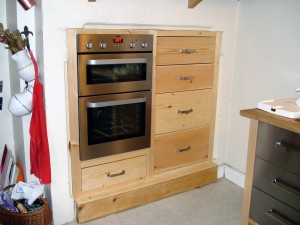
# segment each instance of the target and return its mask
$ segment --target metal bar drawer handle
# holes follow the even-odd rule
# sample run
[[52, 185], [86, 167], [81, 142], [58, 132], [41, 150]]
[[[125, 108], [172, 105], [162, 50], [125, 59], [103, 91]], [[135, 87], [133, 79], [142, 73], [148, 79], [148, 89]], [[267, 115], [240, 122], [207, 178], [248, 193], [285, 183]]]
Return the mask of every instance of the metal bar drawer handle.
[[188, 114], [194, 111], [193, 110], [191, 107], [190, 109], [186, 110], [178, 110], [178, 114]]
[[180, 76], [179, 75], [178, 80], [183, 81], [191, 81], [195, 80], [195, 76], [185, 76], [187, 77], [183, 76]]
[[123, 170], [119, 173], [116, 173], [114, 174], [109, 173], [108, 172], [107, 177], [113, 177], [120, 176], [125, 174], [125, 170]]
[[281, 147], [285, 149], [287, 151], [292, 151], [300, 153], [300, 148], [291, 144], [281, 141], [277, 141], [275, 144], [275, 147]]
[[286, 225], [296, 225], [298, 224], [290, 220], [284, 216], [280, 213], [276, 212], [274, 209], [270, 209], [268, 210], [267, 210], [266, 214], [274, 220], [281, 224]]
[[195, 49], [180, 49], [179, 52], [181, 53], [192, 54], [190, 53], [195, 53], [198, 51]]
[[286, 183], [287, 182], [282, 181], [278, 178], [276, 178], [272, 180], [273, 181], [271, 182], [279, 188], [283, 189], [283, 190], [288, 192], [294, 195], [299, 198], [300, 198], [300, 191]]
[[187, 148], [179, 149], [177, 147], [176, 152], [179, 153], [186, 151], [191, 150], [191, 148], [189, 145]]

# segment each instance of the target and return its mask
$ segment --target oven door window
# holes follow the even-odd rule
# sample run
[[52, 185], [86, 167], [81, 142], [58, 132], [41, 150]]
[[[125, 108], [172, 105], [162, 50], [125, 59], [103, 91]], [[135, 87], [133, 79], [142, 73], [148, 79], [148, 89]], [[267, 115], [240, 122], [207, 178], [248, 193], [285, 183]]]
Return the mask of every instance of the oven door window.
[[88, 145], [93, 145], [136, 137], [143, 136], [145, 135], [145, 124], [146, 102], [146, 98], [138, 98], [136, 99], [132, 99], [113, 101], [108, 102], [90, 103], [87, 104], [88, 129]]
[[111, 59], [91, 60], [87, 60], [86, 65], [87, 72], [86, 74], [87, 76], [86, 80], [88, 85], [98, 84], [111, 83], [128, 82], [135, 81], [142, 81], [146, 80], [146, 72], [147, 62], [146, 58], [132, 58], [130, 59]]

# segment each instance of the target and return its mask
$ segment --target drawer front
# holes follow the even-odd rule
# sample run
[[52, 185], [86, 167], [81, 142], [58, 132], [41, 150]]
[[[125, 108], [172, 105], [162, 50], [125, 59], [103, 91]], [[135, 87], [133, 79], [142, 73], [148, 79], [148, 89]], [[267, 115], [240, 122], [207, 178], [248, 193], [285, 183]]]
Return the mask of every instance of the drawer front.
[[300, 175], [300, 134], [289, 131], [261, 122], [259, 122], [259, 125], [257, 138], [256, 155], [257, 157], [263, 159], [298, 175]]
[[210, 130], [208, 126], [202, 128], [180, 132], [176, 132], [168, 134], [158, 135], [155, 136], [154, 147], [154, 160], [155, 172], [159, 172], [163, 171], [186, 164], [199, 161], [206, 160], [208, 156], [209, 138]]
[[146, 156], [142, 156], [119, 161], [105, 164], [91, 167], [82, 169], [82, 191], [85, 191], [98, 188], [105, 187], [111, 185], [118, 184], [122, 182], [135, 180], [140, 179], [146, 176]]
[[264, 192], [265, 192], [283, 202], [291, 206], [300, 211], [300, 177], [283, 169], [258, 158], [256, 158], [255, 162], [255, 166], [253, 178], [253, 185]]
[[212, 88], [213, 84], [214, 66], [210, 64], [204, 65], [196, 64], [198, 65], [178, 66], [157, 66], [156, 71], [156, 93], [160, 93], [178, 91]]
[[255, 188], [252, 188], [252, 192], [250, 209], [250, 213], [249, 217], [257, 223], [261, 225], [279, 225], [286, 224], [295, 225], [300, 224], [300, 212], [294, 209], [264, 193]]
[[201, 127], [209, 124], [211, 119], [212, 99], [212, 90], [198, 90], [196, 91], [191, 91], [179, 92], [160, 94], [156, 94], [156, 110], [155, 129], [155, 133], [158, 134], [183, 130], [188, 129]]
[[214, 63], [215, 53], [215, 41], [216, 43], [215, 37], [157, 37], [157, 44], [156, 65], [168, 65], [183, 64], [206, 63]]

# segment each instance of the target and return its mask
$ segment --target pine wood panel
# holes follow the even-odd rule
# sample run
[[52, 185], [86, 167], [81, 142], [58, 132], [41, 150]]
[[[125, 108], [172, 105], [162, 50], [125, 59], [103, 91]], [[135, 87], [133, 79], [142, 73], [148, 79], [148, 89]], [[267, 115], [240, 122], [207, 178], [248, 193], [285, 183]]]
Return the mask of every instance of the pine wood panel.
[[252, 188], [253, 178], [254, 167], [255, 159], [256, 143], [257, 137], [258, 121], [254, 120], [250, 120], [250, 127], [248, 145], [247, 162], [246, 171], [245, 182], [243, 199], [242, 220], [242, 225], [247, 225], [248, 223], [249, 214], [250, 210], [250, 205]]
[[198, 187], [202, 186], [209, 183], [216, 181], [217, 167], [213, 167], [208, 169], [173, 179], [169, 180], [165, 180], [164, 182], [156, 183], [138, 188], [139, 189], [125, 191], [121, 193], [110, 196], [105, 197], [91, 201], [79, 203], [79, 201], [77, 205], [77, 219], [79, 223], [81, 223], [111, 214], [158, 200], [167, 197]]
[[189, 90], [198, 89], [212, 88], [213, 84], [214, 70], [214, 65], [210, 64], [196, 64], [194, 65], [187, 65], [165, 66], [157, 66], [156, 71], [156, 90], [155, 88], [156, 93], [170, 92], [177, 91]]
[[[209, 138], [209, 126], [196, 129], [160, 135], [156, 135], [154, 145], [154, 164], [155, 172], [159, 172], [181, 166], [198, 161], [206, 160], [208, 156]], [[178, 149], [181, 150], [183, 151], [178, 151]]]
[[[157, 53], [156, 64], [159, 65], [189, 64], [202, 63], [214, 63], [215, 57], [215, 37], [158, 37], [157, 42]], [[180, 51], [192, 50], [192, 53], [185, 53]]]
[[198, 5], [198, 4], [202, 2], [202, 0], [189, 0], [188, 4], [188, 8], [193, 8]]
[[[193, 91], [177, 92], [172, 93], [156, 94], [156, 109], [155, 134], [159, 134], [195, 128], [207, 125], [211, 122], [211, 114], [212, 94], [211, 90], [197, 90]], [[187, 114], [183, 113], [179, 113], [179, 111], [186, 111], [192, 110]]]
[[82, 169], [82, 190], [85, 191], [89, 190], [122, 183], [122, 182], [135, 180], [144, 178], [146, 175], [146, 171], [147, 161], [146, 156], [142, 156], [118, 161]]

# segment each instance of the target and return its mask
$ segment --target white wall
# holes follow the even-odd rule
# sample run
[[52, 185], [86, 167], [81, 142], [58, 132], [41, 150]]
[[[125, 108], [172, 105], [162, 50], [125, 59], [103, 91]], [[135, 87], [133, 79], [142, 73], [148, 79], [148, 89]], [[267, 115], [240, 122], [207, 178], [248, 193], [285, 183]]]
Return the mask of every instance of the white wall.
[[[220, 82], [220, 105], [218, 108], [218, 116], [216, 144], [214, 156], [217, 162], [222, 163], [225, 161], [221, 158], [225, 155], [226, 138], [228, 127], [228, 118], [231, 77], [233, 65], [234, 38], [235, 28], [235, 16], [237, 4], [237, 0], [214, 0], [204, 1], [194, 9], [187, 9], [187, 1], [177, 0], [170, 0], [166, 1], [156, 0], [98, 0], [94, 3], [90, 3], [86, 0], [54, 0], [38, 2], [37, 8], [41, 7], [43, 18], [44, 77], [46, 106], [48, 133], [52, 166], [52, 173], [53, 181], [51, 185], [52, 204], [55, 224], [62, 224], [74, 219], [73, 208], [74, 204], [70, 194], [70, 185], [68, 147], [67, 105], [66, 86], [66, 62], [67, 58], [66, 39], [66, 28], [82, 28], [87, 23], [96, 23], [98, 28], [110, 28], [129, 27], [126, 24], [144, 24], [136, 28], [145, 28], [149, 24], [153, 28], [163, 27], [160, 25], [169, 25], [169, 27], [179, 27], [187, 29], [187, 26], [194, 26], [220, 31], [224, 31], [222, 43], [222, 64]], [[125, 24], [124, 26], [115, 26], [111, 24]]]
[[225, 162], [235, 169], [244, 173], [247, 154], [249, 120], [239, 116], [239, 111], [243, 109], [256, 107], [258, 101], [261, 100], [285, 98], [300, 96], [300, 94], [295, 92], [296, 87], [300, 87], [300, 13], [300, 0], [289, 0], [285, 1], [277, 0], [253, 0], [249, 1], [245, 0], [240, 0], [238, 10], [236, 48], [231, 107], [229, 125], [228, 148], [226, 152]]
[[[8, 104], [11, 94], [9, 70], [9, 62], [8, 58], [10, 53], [9, 52], [9, 51], [5, 49], [5, 45], [1, 43], [0, 46], [0, 80], [3, 81], [3, 90], [1, 94], [0, 92], [0, 96], [1, 98], [2, 96], [3, 100], [2, 110], [0, 110], [1, 127], [0, 128], [0, 158], [1, 158], [5, 144], [7, 144], [8, 148], [12, 150], [14, 144], [13, 135], [12, 118], [11, 114], [7, 108]], [[6, 1], [0, 1], [0, 22], [5, 26], [3, 27], [7, 28], [7, 22], [6, 5]]]

